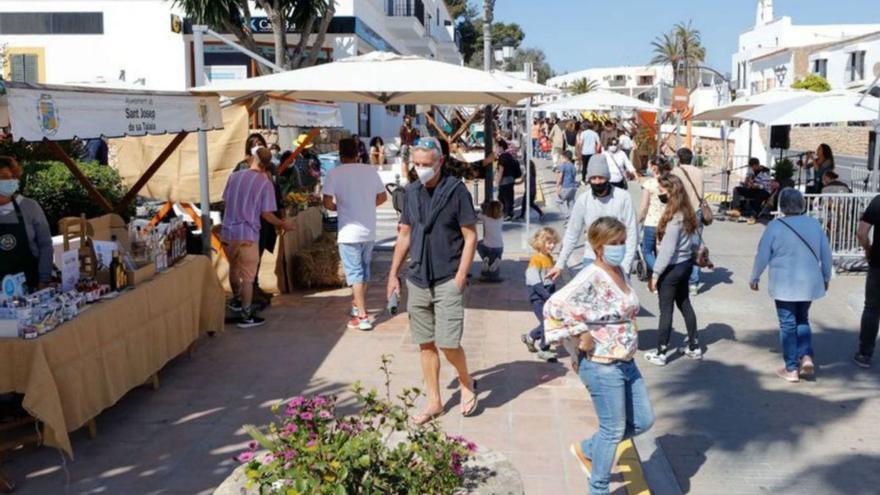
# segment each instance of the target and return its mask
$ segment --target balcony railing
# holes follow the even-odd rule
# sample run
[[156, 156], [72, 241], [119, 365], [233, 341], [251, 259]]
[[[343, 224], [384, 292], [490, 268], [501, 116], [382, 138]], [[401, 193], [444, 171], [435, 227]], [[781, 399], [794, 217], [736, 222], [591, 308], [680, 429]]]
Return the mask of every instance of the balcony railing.
[[608, 81], [609, 86], [612, 87], [625, 87], [627, 83], [627, 79], [619, 79], [613, 78]]
[[386, 0], [386, 15], [393, 17], [414, 17], [418, 19], [423, 26], [426, 26], [425, 17], [425, 12], [423, 0]]

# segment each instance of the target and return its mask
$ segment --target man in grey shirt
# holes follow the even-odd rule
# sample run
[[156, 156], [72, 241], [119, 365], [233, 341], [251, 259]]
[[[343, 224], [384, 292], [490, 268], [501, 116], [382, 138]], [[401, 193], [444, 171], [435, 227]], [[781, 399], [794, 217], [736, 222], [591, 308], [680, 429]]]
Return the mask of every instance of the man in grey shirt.
[[[591, 189], [578, 197], [573, 208], [564, 237], [560, 254], [554, 268], [547, 274], [554, 280], [560, 275], [576, 245], [584, 240], [584, 232], [599, 218], [607, 216], [620, 220], [627, 227], [626, 252], [621, 268], [628, 275], [638, 246], [638, 229], [635, 211], [628, 191], [611, 186], [609, 168], [604, 154], [597, 154], [590, 159], [587, 171], [587, 178]], [[584, 264], [589, 266], [597, 257], [588, 243], [584, 243]]]

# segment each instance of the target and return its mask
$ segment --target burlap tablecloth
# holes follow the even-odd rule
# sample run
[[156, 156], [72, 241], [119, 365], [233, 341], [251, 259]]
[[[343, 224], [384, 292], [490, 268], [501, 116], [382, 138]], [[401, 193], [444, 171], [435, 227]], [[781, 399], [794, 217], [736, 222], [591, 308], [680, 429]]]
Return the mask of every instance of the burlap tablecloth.
[[224, 295], [209, 259], [203, 256], [189, 256], [166, 272], [162, 273], [113, 299], [90, 306], [76, 318], [60, 326], [52, 332], [34, 340], [0, 338], [0, 393], [24, 393], [24, 408], [44, 424], [44, 444], [62, 449], [74, 457], [68, 433], [81, 427], [132, 389], [143, 384], [169, 361], [182, 353], [203, 333], [224, 329]]

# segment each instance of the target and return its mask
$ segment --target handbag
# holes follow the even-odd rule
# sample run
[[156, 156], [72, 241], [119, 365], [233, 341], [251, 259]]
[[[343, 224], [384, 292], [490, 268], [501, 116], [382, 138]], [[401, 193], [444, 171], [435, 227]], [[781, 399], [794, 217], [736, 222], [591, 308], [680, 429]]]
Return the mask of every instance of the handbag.
[[[701, 212], [702, 216], [702, 222], [704, 226], [708, 226], [712, 224], [714, 220], [714, 215], [711, 208], [701, 196], [700, 201], [699, 208]], [[683, 172], [688, 182], [692, 188], [695, 194], [699, 197], [697, 189], [695, 185], [689, 175], [685, 169], [681, 168], [680, 170]]]
[[699, 239], [699, 243], [697, 247], [693, 249], [692, 258], [695, 265], [701, 268], [714, 269], [714, 265], [710, 258], [710, 254], [708, 246], [705, 243], [698, 228], [696, 234]]

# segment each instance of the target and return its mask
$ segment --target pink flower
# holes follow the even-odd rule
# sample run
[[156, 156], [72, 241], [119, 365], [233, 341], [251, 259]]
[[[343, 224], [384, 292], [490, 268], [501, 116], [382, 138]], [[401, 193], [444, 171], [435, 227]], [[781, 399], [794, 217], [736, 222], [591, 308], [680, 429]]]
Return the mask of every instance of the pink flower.
[[329, 412], [325, 410], [323, 411], [322, 411], [318, 414], [319, 418], [326, 420], [328, 420], [332, 418], [332, 414]]
[[251, 451], [256, 450], [257, 446], [257, 442], [255, 441], [251, 441], [250, 443], [249, 441], [248, 447]]
[[283, 431], [284, 434], [291, 435], [295, 434], [298, 430], [298, 426], [293, 423], [289, 423], [284, 426]]
[[299, 415], [299, 418], [305, 421], [309, 421], [313, 419], [313, 414], [309, 412], [304, 412]]
[[249, 451], [245, 451], [240, 454], [237, 458], [238, 461], [242, 463], [247, 463], [254, 459], [255, 454], [253, 452]]
[[296, 457], [297, 453], [294, 451], [286, 451], [283, 453], [283, 457], [286, 462], [288, 462], [292, 460]]

